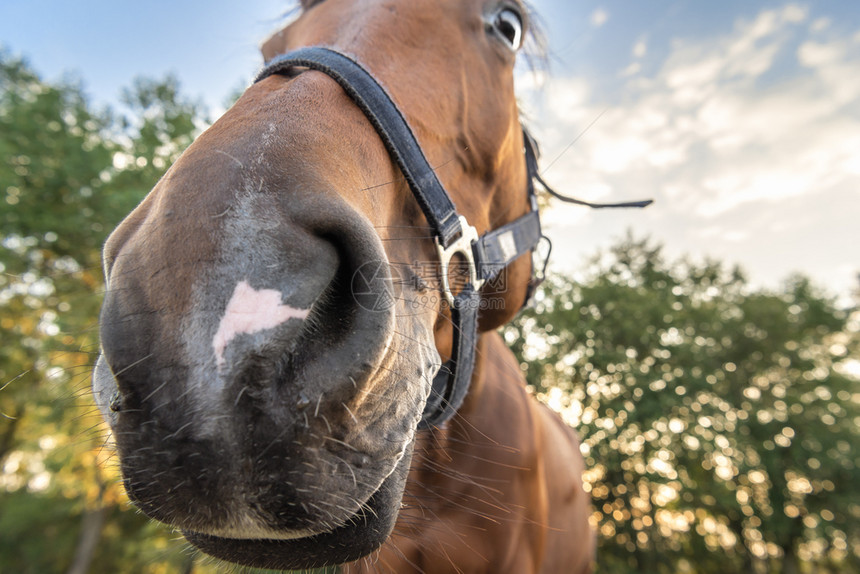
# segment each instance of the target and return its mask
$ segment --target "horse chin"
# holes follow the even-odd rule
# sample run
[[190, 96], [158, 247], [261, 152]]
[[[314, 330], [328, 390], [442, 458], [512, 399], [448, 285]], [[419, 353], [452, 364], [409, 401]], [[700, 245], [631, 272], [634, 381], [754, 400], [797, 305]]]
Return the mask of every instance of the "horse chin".
[[[398, 515], [412, 456], [413, 443], [409, 444], [406, 454], [358, 512], [341, 525], [327, 531], [300, 537], [279, 539], [269, 538], [231, 538], [186, 530], [182, 533], [190, 543], [205, 553], [217, 558], [249, 567], [281, 570], [315, 568], [355, 561], [376, 551], [386, 540], [392, 531]], [[284, 535], [295, 536], [295, 532]]]

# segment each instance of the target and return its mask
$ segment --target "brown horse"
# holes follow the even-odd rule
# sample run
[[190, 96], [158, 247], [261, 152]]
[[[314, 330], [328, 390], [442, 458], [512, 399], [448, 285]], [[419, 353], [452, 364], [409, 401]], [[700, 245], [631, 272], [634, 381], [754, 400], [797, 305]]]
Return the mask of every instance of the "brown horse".
[[[513, 63], [528, 29], [529, 12], [519, 0], [305, 0], [298, 18], [264, 45], [264, 58], [277, 62], [184, 153], [142, 203], [112, 234], [103, 250], [108, 287], [101, 318], [102, 353], [94, 373], [95, 397], [114, 434], [127, 493], [147, 515], [181, 529], [192, 544], [224, 560], [270, 568], [304, 568], [341, 563], [351, 572], [576, 573], [590, 571], [594, 552], [579, 444], [572, 430], [528, 395], [517, 361], [494, 330], [520, 310], [532, 282], [532, 264], [519, 245], [521, 221], [534, 232], [530, 144], [524, 141], [513, 90]], [[426, 173], [415, 176], [397, 156], [404, 142], [378, 126], [379, 118], [402, 114], [392, 125], [412, 133], [444, 191], [422, 194]], [[356, 89], [322, 65], [280, 55], [307, 46], [327, 46], [331, 57], [357, 62], [374, 80]], [[448, 237], [432, 210], [439, 197], [451, 199], [459, 217]], [[391, 98], [395, 113], [357, 100], [376, 81]], [[477, 246], [504, 254], [484, 277], [470, 255]], [[465, 265], [467, 277], [461, 281], [440, 265], [440, 256]], [[471, 226], [483, 237], [446, 252], [447, 246], [468, 237]]]

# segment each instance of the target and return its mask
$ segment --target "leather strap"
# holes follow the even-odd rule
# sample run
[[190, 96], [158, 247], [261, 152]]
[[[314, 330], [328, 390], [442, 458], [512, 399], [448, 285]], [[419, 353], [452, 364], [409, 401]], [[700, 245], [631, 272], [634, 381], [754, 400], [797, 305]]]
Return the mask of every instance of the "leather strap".
[[474, 367], [477, 338], [478, 309], [480, 302], [480, 293], [469, 284], [455, 298], [451, 313], [454, 330], [452, 353], [452, 359], [446, 362], [434, 378], [430, 395], [424, 409], [424, 413], [417, 428], [421, 430], [439, 426], [453, 416], [461, 406], [469, 388]]
[[532, 211], [508, 224], [486, 233], [473, 245], [473, 251], [480, 278], [488, 281], [494, 278], [509, 264], [522, 255], [534, 249], [542, 237], [539, 215], [537, 211]]

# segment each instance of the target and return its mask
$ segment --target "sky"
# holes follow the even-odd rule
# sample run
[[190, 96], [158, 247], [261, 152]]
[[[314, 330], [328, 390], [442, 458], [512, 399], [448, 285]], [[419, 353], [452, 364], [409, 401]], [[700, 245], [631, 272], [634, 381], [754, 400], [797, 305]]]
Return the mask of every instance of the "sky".
[[[742, 266], [755, 287], [777, 288], [791, 273], [802, 272], [831, 294], [847, 297], [858, 285], [860, 269], [860, 3], [853, 0], [703, 2], [699, 0], [600, 1], [531, 0], [549, 42], [547, 66], [533, 70], [522, 64], [517, 71], [518, 95], [530, 128], [541, 144], [544, 176], [557, 190], [586, 200], [607, 201], [653, 198], [656, 204], [644, 210], [596, 210], [553, 204], [542, 216], [554, 244], [553, 268], [569, 272], [584, 269], [587, 258], [629, 233], [663, 243], [669, 257], [714, 258]], [[169, 72], [178, 75], [185, 94], [205, 101], [214, 120], [232, 93], [247, 85], [261, 65], [258, 45], [283, 22], [291, 4], [284, 0], [150, 0], [146, 2], [30, 0], [1, 0], [0, 5], [0, 46], [25, 57], [46, 80], [80, 79], [96, 105], [116, 105], [120, 92], [137, 76], [160, 77]]]

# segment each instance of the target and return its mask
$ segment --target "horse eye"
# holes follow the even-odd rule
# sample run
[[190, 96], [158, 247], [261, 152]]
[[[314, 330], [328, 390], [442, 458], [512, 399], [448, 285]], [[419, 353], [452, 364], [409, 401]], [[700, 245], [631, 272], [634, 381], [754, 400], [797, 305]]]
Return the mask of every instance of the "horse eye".
[[523, 36], [523, 24], [521, 15], [512, 8], [503, 8], [497, 15], [493, 24], [496, 32], [508, 43], [510, 48], [515, 51], [521, 47]]

